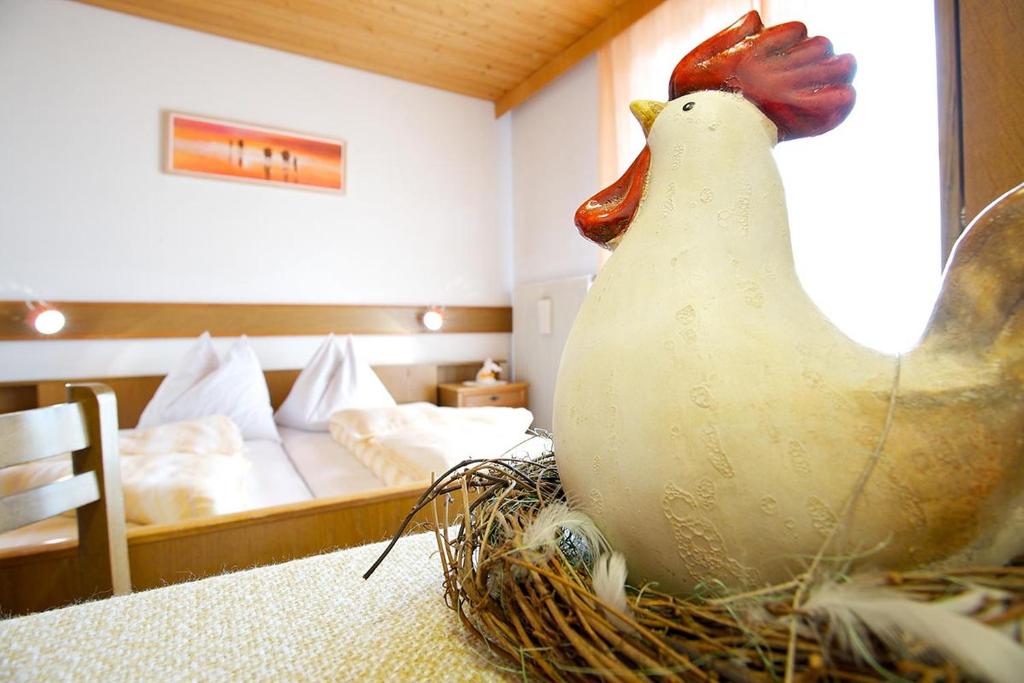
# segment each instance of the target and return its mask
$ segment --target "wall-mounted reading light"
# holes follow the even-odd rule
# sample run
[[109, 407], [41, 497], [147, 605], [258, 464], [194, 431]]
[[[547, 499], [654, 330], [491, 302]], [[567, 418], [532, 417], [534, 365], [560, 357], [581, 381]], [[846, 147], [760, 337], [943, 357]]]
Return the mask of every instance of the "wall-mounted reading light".
[[421, 315], [421, 322], [426, 329], [433, 332], [439, 331], [443, 327], [445, 319], [445, 312], [443, 307], [437, 306], [433, 306]]
[[30, 325], [39, 333], [45, 335], [50, 335], [58, 333], [64, 328], [66, 321], [64, 314], [53, 306], [44, 302], [25, 302], [30, 310], [27, 319]]

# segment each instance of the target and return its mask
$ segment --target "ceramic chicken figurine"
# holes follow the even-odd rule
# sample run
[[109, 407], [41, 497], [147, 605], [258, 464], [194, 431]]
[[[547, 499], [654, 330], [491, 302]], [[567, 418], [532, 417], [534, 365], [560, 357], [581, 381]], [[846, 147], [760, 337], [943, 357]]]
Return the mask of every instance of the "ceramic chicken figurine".
[[771, 152], [778, 141], [824, 133], [840, 123], [854, 105], [852, 56], [835, 56], [826, 38], [809, 38], [800, 22], [765, 28], [754, 11], [685, 56], [672, 74], [669, 103], [637, 102], [631, 106], [647, 133], [647, 146], [622, 180], [581, 206], [576, 218], [583, 235], [616, 250], [597, 278], [580, 312], [565, 347], [556, 386], [554, 424], [556, 456], [564, 487], [626, 557], [634, 581], [657, 580], [662, 589], [685, 591], [712, 580], [737, 588], [790, 579], [830, 540], [829, 553], [888, 568], [963, 562], [1001, 563], [1024, 551], [1024, 261], [1024, 184], [1002, 198], [975, 221], [956, 246], [932, 317], [920, 345], [899, 357], [863, 347], [839, 331], [810, 301], [795, 274], [783, 189]]

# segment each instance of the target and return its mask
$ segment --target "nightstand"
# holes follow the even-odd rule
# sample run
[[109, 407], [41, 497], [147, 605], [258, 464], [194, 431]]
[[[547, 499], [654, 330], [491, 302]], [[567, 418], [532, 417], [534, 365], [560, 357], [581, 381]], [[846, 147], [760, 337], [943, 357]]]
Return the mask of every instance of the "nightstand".
[[528, 399], [528, 382], [510, 382], [505, 384], [485, 385], [472, 386], [459, 383], [443, 383], [438, 385], [439, 406], [465, 407], [498, 406], [511, 407], [527, 407]]

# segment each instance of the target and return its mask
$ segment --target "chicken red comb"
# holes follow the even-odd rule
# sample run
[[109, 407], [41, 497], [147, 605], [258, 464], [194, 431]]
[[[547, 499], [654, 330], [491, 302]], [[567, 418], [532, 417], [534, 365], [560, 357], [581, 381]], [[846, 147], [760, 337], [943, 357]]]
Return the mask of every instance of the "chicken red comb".
[[[740, 93], [759, 108], [777, 127], [779, 141], [816, 135], [829, 131], [843, 121], [855, 104], [855, 92], [850, 84], [856, 67], [853, 55], [834, 55], [830, 41], [823, 37], [808, 38], [805, 24], [793, 22], [765, 28], [758, 13], [752, 10], [734, 24], [700, 44], [679, 62], [670, 78], [669, 97], [673, 99], [701, 90], [721, 90]], [[650, 162], [650, 149], [647, 145], [623, 176], [611, 186], [593, 196], [576, 210], [575, 223], [583, 237], [610, 249], [628, 227], [640, 204]]]
[[856, 93], [850, 83], [857, 68], [852, 54], [834, 55], [830, 40], [821, 36], [808, 38], [805, 25], [797, 21], [765, 28], [758, 13], [752, 10], [731, 26], [700, 44], [679, 62], [670, 78], [669, 97], [675, 99], [688, 93], [705, 90], [721, 90], [739, 93], [756, 105], [777, 127], [779, 140], [813, 136], [829, 131], [843, 121], [853, 108]]

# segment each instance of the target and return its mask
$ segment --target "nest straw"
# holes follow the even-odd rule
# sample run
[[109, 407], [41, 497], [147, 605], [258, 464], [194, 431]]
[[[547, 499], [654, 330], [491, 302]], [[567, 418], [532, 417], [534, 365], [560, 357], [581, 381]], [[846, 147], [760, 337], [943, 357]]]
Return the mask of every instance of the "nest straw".
[[[799, 579], [744, 594], [728, 596], [710, 586], [696, 595], [681, 597], [662, 593], [649, 586], [627, 587], [629, 614], [619, 611], [594, 594], [590, 572], [598, 549], [589, 546], [584, 536], [564, 529], [549, 553], [524, 547], [523, 535], [543, 508], [566, 502], [552, 452], [538, 458], [466, 461], [443, 475], [429, 488], [402, 525], [389, 547], [365, 575], [369, 577], [418, 512], [430, 507], [433, 511], [447, 606], [456, 612], [464, 626], [507, 659], [511, 668], [525, 678], [561, 681], [594, 680], [738, 681], [815, 680], [860, 681], [876, 680], [955, 681], [967, 678], [964, 671], [938, 657], [924, 643], [908, 641], [897, 646], [868, 637], [832, 632], [835, 627], [799, 608], [798, 593], [805, 591], [805, 582]], [[898, 587], [902, 593], [922, 602], [946, 599], [970, 589], [993, 589], [1008, 597], [997, 612], [978, 616], [990, 625], [1015, 628], [1017, 641], [1024, 618], [1024, 567], [981, 567], [945, 573], [927, 571], [891, 572], [873, 577], [879, 584]]]

